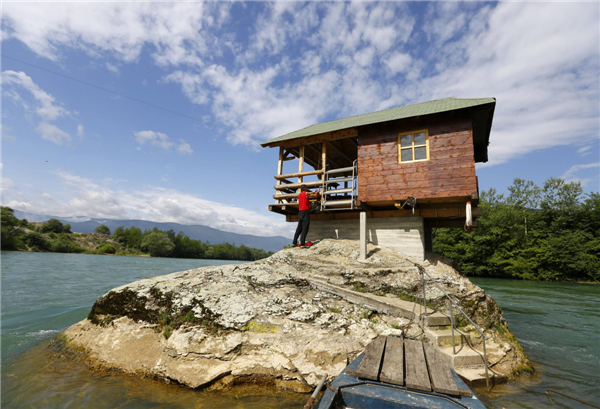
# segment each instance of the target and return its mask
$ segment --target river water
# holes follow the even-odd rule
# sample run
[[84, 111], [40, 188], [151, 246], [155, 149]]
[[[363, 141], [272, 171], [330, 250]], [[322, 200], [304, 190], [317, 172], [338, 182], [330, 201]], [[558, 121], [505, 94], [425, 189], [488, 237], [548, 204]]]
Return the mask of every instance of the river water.
[[[308, 399], [307, 395], [292, 394], [258, 387], [225, 393], [198, 391], [157, 380], [142, 379], [115, 371], [89, 371], [78, 353], [66, 352], [52, 339], [69, 326], [86, 317], [94, 301], [112, 288], [137, 280], [208, 265], [232, 264], [232, 261], [151, 258], [41, 253], [1, 252], [1, 306], [2, 369], [1, 404], [4, 408], [227, 408], [253, 409], [301, 408]], [[600, 286], [529, 282], [493, 279], [473, 279], [475, 283], [483, 288], [498, 301], [511, 328], [534, 363], [539, 376], [494, 388], [493, 394], [475, 391], [489, 409], [514, 408], [580, 408], [588, 407], [555, 395], [551, 404], [543, 393], [549, 387], [598, 404], [600, 400], [598, 389], [600, 370]]]

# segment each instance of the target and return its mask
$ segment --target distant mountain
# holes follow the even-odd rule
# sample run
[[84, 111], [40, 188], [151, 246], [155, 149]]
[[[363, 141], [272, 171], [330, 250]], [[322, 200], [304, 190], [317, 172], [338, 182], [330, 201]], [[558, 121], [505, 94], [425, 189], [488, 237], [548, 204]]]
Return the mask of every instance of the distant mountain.
[[92, 233], [95, 228], [101, 224], [108, 226], [112, 232], [120, 226], [124, 226], [125, 228], [136, 227], [142, 230], [156, 228], [165, 231], [172, 230], [176, 232], [182, 231], [192, 239], [206, 241], [212, 244], [228, 242], [238, 246], [243, 244], [249, 247], [258, 248], [275, 252], [281, 250], [285, 244], [291, 244], [291, 239], [280, 236], [274, 236], [268, 237], [238, 234], [224, 231], [201, 225], [186, 225], [175, 223], [162, 223], [143, 220], [120, 220], [102, 219], [82, 217], [72, 217], [66, 218], [43, 215], [39, 215], [15, 210], [14, 213], [17, 218], [21, 219], [25, 218], [31, 222], [44, 222], [51, 218], [55, 218], [64, 223], [70, 223], [72, 232], [87, 233]]

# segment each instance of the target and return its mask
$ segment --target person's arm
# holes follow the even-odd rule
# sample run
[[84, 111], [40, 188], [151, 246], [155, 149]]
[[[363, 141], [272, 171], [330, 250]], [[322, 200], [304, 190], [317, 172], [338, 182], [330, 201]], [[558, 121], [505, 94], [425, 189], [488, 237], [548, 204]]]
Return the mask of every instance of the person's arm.
[[320, 192], [319, 191], [316, 191], [312, 192], [307, 192], [307, 197], [310, 198], [318, 198], [320, 194]]

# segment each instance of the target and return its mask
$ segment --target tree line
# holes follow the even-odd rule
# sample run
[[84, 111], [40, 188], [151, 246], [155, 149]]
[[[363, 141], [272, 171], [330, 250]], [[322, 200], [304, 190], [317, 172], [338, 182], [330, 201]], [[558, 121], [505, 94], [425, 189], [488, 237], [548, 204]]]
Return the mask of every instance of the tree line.
[[593, 192], [585, 195], [579, 182], [569, 182], [556, 178], [550, 178], [540, 187], [533, 182], [517, 178], [508, 189], [508, 195], [499, 194], [494, 187], [481, 193], [479, 206], [483, 209], [483, 215], [477, 219], [479, 226], [470, 234], [461, 229], [440, 228], [434, 231], [434, 251], [454, 260], [463, 272], [470, 276], [502, 277], [534, 280], [563, 281], [600, 281], [600, 194]]
[[164, 257], [233, 260], [253, 261], [267, 257], [274, 253], [265, 250], [248, 247], [244, 245], [237, 246], [231, 243], [213, 244], [190, 238], [182, 232], [176, 234], [173, 230], [162, 231], [157, 228], [144, 230], [134, 227], [127, 228], [120, 226], [111, 234], [110, 229], [105, 225], [99, 225], [94, 230], [94, 235], [72, 233], [70, 224], [64, 224], [56, 219], [50, 219], [44, 223], [31, 223], [24, 219], [19, 219], [14, 216], [14, 211], [7, 207], [1, 207], [1, 250], [42, 251], [68, 253], [80, 253], [134, 255], [148, 254], [153, 257]]

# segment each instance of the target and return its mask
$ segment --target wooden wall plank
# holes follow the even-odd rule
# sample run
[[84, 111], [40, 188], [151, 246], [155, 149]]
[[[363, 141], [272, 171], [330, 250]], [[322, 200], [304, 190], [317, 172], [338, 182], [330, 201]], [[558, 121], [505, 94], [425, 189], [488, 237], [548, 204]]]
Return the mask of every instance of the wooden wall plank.
[[[475, 173], [474, 150], [470, 120], [463, 117], [455, 118], [442, 116], [441, 119], [416, 119], [360, 129], [358, 152], [358, 197], [361, 201], [370, 202], [393, 200], [405, 200], [407, 196], [414, 196], [418, 198], [441, 198], [453, 196], [464, 196], [478, 190]], [[430, 161], [406, 163], [398, 163], [398, 153], [397, 134], [423, 128], [428, 128]]]
[[399, 337], [388, 336], [387, 338], [383, 362], [380, 375], [380, 381], [402, 386], [404, 385], [404, 345], [403, 338]]
[[406, 371], [405, 375], [406, 383], [406, 387], [431, 392], [431, 386], [428, 373], [422, 343], [420, 340], [404, 339], [405, 353], [405, 359]]

